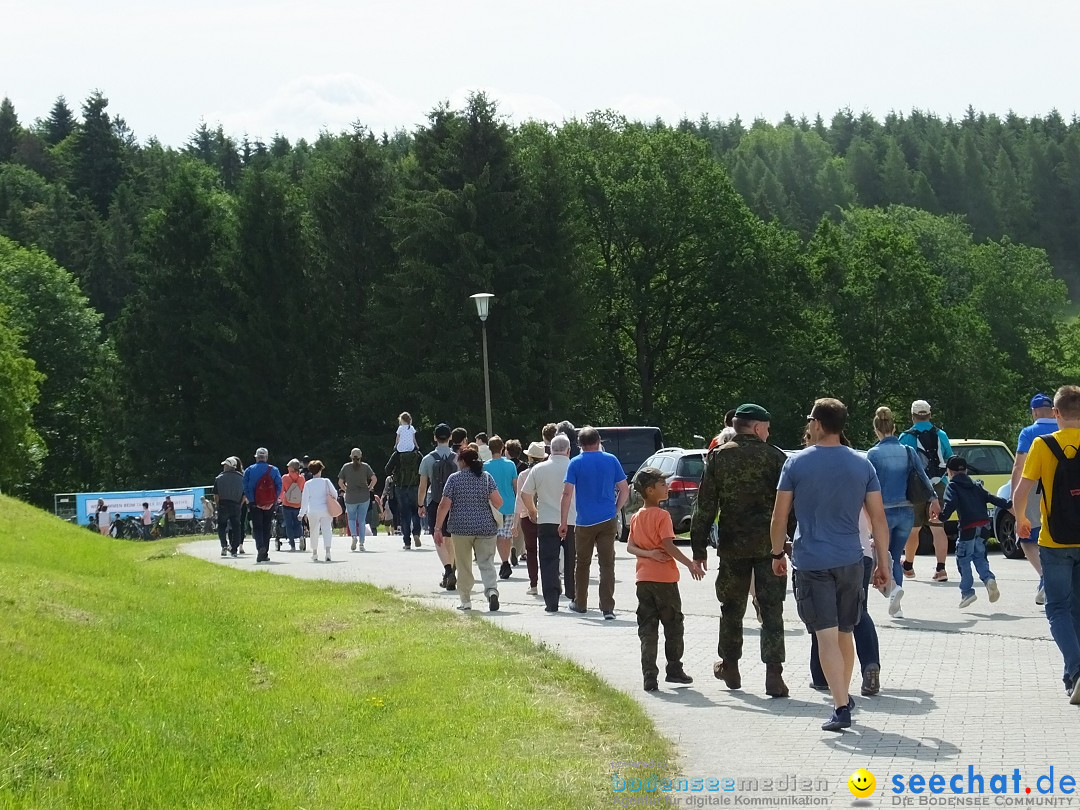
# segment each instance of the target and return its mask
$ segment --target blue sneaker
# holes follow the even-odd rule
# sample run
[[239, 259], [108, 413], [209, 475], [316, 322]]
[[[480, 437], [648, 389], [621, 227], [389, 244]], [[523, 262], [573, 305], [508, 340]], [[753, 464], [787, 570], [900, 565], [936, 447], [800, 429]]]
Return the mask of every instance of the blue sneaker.
[[852, 723], [851, 718], [851, 711], [847, 706], [834, 709], [833, 713], [829, 720], [822, 724], [821, 729], [827, 731], [839, 731], [851, 727]]

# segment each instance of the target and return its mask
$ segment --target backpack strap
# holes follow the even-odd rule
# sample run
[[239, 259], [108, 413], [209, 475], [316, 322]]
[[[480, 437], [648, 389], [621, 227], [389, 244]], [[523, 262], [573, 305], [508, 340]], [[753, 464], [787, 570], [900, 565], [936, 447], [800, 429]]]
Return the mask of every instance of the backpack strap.
[[1047, 434], [1036, 438], [1036, 440], [1041, 439], [1055, 457], [1059, 464], [1064, 463], [1068, 461], [1061, 446], [1051, 434]]

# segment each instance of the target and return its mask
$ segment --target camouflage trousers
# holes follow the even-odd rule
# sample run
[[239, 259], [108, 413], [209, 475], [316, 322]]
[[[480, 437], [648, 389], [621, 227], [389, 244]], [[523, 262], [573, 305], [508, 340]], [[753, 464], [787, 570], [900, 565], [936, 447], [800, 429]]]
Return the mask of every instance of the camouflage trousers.
[[785, 646], [783, 616], [783, 603], [786, 597], [787, 577], [778, 577], [773, 573], [771, 558], [733, 558], [721, 555], [717, 561], [716, 595], [721, 605], [721, 616], [719, 625], [718, 654], [722, 660], [738, 660], [742, 657], [743, 639], [743, 619], [746, 609], [752, 577], [761, 614], [762, 623], [760, 631], [761, 661], [767, 664], [785, 662]]

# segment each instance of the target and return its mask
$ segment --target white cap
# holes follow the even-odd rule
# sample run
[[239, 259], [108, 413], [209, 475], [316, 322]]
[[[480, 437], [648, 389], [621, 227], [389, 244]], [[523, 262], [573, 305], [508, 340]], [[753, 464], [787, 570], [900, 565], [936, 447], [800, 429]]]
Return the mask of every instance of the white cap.
[[924, 400], [917, 400], [912, 403], [911, 412], [914, 415], [919, 415], [930, 414], [932, 411], [930, 404]]
[[256, 450], [254, 459], [264, 461], [268, 459], [268, 451], [265, 447], [261, 447]]

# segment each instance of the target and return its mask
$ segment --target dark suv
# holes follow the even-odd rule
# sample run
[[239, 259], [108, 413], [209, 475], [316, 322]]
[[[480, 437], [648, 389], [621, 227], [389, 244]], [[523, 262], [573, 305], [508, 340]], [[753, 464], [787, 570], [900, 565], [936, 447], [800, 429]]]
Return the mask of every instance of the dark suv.
[[[704, 470], [707, 449], [686, 449], [674, 447], [662, 449], [644, 460], [639, 469], [648, 466], [657, 467], [662, 473], [675, 473], [669, 480], [669, 498], [660, 504], [670, 513], [676, 533], [684, 533], [689, 531], [698, 491]], [[641, 496], [633, 487], [633, 480], [636, 476], [636, 470], [631, 479], [631, 489], [629, 499], [622, 512], [620, 539], [625, 542], [628, 538], [630, 517], [644, 505]]]
[[619, 460], [629, 481], [645, 460], [664, 447], [663, 435], [658, 427], [638, 426], [627, 426], [623, 427], [596, 427], [601, 439], [603, 450], [616, 456]]

